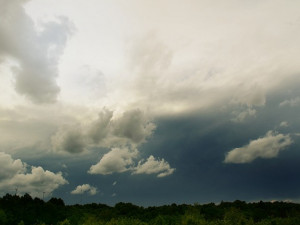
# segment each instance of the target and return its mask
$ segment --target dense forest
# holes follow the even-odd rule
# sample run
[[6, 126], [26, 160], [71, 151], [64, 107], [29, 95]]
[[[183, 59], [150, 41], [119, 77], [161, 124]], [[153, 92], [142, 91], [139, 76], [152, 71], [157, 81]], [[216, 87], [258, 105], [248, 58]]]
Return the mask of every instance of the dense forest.
[[190, 205], [185, 204], [177, 205], [176, 204], [152, 207], [142, 207], [134, 205], [130, 203], [118, 203], [113, 207], [103, 204], [69, 205], [65, 205], [63, 200], [58, 198], [52, 198], [46, 202], [38, 198], [33, 198], [27, 194], [20, 196], [7, 194], [0, 199], [0, 224], [3, 225], [91, 225], [163, 225], [203, 225], [300, 225], [300, 204], [281, 202], [267, 202], [247, 203], [243, 201], [225, 202], [218, 204], [211, 203], [202, 205], [198, 204]]

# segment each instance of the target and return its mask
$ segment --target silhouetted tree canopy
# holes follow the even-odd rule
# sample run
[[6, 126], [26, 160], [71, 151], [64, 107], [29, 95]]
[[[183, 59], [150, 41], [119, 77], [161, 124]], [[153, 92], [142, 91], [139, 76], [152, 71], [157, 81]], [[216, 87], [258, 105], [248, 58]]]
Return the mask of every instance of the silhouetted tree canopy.
[[142, 225], [185, 225], [216, 225], [300, 225], [300, 204], [283, 202], [266, 202], [248, 203], [239, 200], [232, 202], [222, 202], [218, 204], [211, 203], [202, 205], [198, 204], [190, 205], [185, 204], [179, 205], [175, 204], [152, 207], [145, 207], [137, 206], [131, 203], [120, 202], [113, 207], [103, 204], [97, 204], [95, 203], [83, 205], [65, 205], [63, 200], [59, 198], [52, 198], [46, 202], [38, 198], [33, 198], [28, 194], [21, 196], [7, 194], [0, 199], [0, 225], [43, 225], [53, 224], [62, 225], [112, 225], [114, 224], [133, 225], [137, 224]]

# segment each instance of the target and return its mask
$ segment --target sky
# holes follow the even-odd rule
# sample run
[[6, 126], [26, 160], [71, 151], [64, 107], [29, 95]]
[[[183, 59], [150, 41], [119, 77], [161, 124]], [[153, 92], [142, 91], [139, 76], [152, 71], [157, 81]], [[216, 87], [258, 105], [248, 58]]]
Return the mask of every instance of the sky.
[[102, 203], [112, 205], [119, 202], [129, 202], [144, 206], [177, 203], [200, 203], [242, 200], [250, 202], [274, 200], [300, 202], [300, 89], [300, 22], [300, 1], [268, 0], [255, 1], [237, 0], [125, 0], [0, 0], [0, 195], [28, 193], [34, 197], [45, 198], [60, 197], [68, 204]]

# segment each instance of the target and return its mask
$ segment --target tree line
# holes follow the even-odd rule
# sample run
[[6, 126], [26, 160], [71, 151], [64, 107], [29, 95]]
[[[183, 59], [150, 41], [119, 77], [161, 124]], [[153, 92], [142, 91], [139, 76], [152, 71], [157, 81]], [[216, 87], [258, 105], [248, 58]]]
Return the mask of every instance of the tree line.
[[218, 204], [211, 203], [207, 204], [195, 204], [191, 205], [185, 204], [175, 204], [151, 207], [144, 207], [135, 205], [131, 203], [118, 203], [114, 206], [109, 206], [105, 204], [96, 204], [96, 203], [81, 205], [66, 205], [62, 199], [58, 198], [52, 198], [46, 202], [38, 198], [33, 198], [28, 194], [21, 196], [7, 194], [0, 198], [0, 225], [300, 225], [300, 204], [283, 202], [265, 202], [247, 203], [244, 201], [237, 200], [233, 202], [222, 202]]

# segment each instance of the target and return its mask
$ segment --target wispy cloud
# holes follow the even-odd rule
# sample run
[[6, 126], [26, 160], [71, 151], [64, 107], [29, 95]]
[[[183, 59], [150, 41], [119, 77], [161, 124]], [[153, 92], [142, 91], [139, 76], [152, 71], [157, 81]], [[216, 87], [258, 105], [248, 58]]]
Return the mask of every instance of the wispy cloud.
[[294, 98], [287, 100], [282, 101], [279, 105], [281, 107], [287, 106], [292, 107], [299, 106], [300, 104], [300, 97], [295, 97], [297, 98]]

